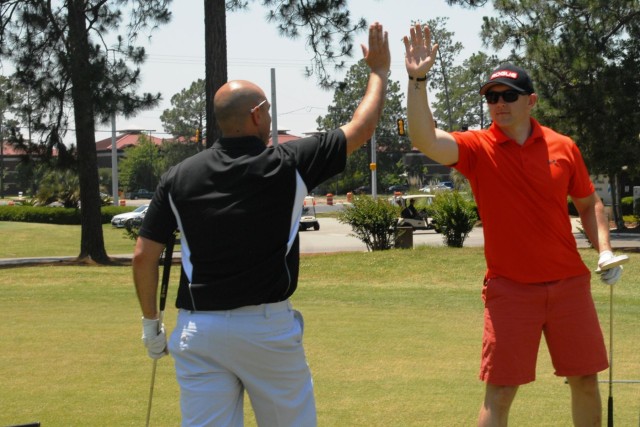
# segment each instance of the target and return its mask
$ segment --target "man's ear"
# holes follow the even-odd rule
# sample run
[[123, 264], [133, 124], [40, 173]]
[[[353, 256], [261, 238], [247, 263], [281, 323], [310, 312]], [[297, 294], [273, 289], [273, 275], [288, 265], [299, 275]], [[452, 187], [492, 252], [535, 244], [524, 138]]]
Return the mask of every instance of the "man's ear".
[[529, 97], [529, 107], [532, 108], [536, 105], [538, 98], [537, 94], [536, 93], [532, 93]]
[[250, 113], [252, 124], [253, 122], [254, 126], [258, 126], [259, 122], [260, 122], [259, 117], [260, 113], [261, 114], [259, 110]]

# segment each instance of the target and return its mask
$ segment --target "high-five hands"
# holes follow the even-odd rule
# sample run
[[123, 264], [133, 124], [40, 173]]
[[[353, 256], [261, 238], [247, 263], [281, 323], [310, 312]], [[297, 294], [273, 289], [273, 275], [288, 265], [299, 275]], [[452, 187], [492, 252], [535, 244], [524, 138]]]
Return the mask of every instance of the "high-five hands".
[[410, 78], [424, 78], [435, 62], [438, 47], [437, 43], [432, 46], [430, 29], [425, 25], [424, 29], [420, 23], [416, 23], [410, 30], [410, 36], [404, 36], [403, 40], [405, 47], [405, 63], [408, 74]]
[[369, 30], [368, 47], [363, 44], [361, 46], [365, 61], [372, 71], [378, 71], [386, 74], [390, 68], [390, 53], [388, 41], [388, 33], [383, 30], [383, 26], [378, 21], [369, 26]]

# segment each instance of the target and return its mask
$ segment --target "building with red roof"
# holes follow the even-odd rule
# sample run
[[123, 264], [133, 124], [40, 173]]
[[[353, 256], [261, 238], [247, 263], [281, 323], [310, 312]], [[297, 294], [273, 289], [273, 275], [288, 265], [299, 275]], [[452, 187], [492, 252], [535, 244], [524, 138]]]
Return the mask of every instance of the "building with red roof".
[[[115, 136], [115, 146], [118, 154], [118, 159], [124, 158], [124, 151], [126, 148], [135, 146], [140, 143], [140, 138], [143, 137], [157, 146], [160, 146], [167, 139], [155, 137], [149, 134], [143, 133], [146, 131], [134, 129], [136, 130], [126, 130]], [[96, 142], [96, 149], [98, 168], [112, 168], [112, 163], [111, 159], [112, 153], [112, 137], [109, 137]]]
[[[278, 134], [277, 140], [278, 138], [278, 144], [280, 144], [288, 142], [294, 140], [301, 139], [301, 137], [299, 136], [293, 135], [288, 133], [288, 130], [278, 130]], [[267, 146], [272, 146], [273, 144], [273, 138], [271, 137], [268, 142]]]

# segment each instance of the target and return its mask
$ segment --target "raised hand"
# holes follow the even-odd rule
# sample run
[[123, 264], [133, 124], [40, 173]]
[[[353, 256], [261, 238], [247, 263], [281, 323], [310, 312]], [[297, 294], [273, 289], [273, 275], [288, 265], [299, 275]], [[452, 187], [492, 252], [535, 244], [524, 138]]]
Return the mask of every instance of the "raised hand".
[[369, 31], [368, 47], [364, 45], [361, 45], [362, 50], [365, 61], [372, 71], [387, 73], [390, 67], [390, 53], [387, 32], [383, 30], [383, 27], [380, 23], [376, 22], [370, 26]]
[[410, 29], [410, 36], [404, 36], [403, 40], [405, 47], [405, 63], [407, 71], [410, 77], [417, 78], [424, 78], [433, 65], [435, 61], [438, 48], [437, 43], [432, 46], [430, 29], [425, 25], [424, 29], [420, 23], [416, 23], [414, 27]]

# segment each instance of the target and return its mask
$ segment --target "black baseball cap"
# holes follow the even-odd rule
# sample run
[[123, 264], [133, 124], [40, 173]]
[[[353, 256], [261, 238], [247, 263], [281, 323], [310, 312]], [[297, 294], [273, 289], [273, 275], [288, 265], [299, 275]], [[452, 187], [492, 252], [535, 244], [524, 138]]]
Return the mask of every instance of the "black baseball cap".
[[491, 72], [489, 78], [483, 85], [480, 90], [480, 95], [484, 95], [489, 88], [495, 85], [500, 84], [506, 85], [525, 94], [531, 94], [535, 92], [532, 81], [528, 74], [525, 70], [510, 63], [506, 63], [499, 66]]

